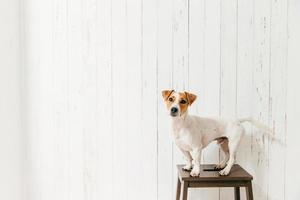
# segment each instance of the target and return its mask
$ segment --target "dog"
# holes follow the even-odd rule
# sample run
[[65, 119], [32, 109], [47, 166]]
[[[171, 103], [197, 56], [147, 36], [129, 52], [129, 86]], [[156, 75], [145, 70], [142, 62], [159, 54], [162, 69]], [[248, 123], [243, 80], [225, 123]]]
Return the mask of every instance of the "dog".
[[188, 114], [188, 107], [191, 106], [197, 97], [196, 95], [188, 92], [177, 92], [173, 90], [163, 90], [162, 95], [168, 111], [171, 117], [173, 137], [176, 144], [183, 154], [187, 164], [183, 168], [183, 170], [190, 171], [191, 169], [190, 175], [193, 177], [199, 176], [200, 170], [201, 153], [204, 148], [213, 141], [217, 141], [223, 155], [224, 159], [214, 167], [219, 171], [219, 175], [228, 175], [235, 161], [235, 157], [238, 146], [245, 133], [245, 130], [242, 123], [249, 122], [255, 126], [263, 130], [271, 135], [272, 130], [263, 124], [251, 118], [244, 118], [232, 120], [228, 120], [211, 118], [206, 118], [194, 116]]

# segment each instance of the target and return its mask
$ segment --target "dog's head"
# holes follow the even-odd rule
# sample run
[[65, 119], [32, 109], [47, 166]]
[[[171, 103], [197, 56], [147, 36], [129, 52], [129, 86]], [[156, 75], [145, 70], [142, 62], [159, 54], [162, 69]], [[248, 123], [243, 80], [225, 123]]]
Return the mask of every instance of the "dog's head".
[[176, 92], [173, 90], [163, 90], [162, 93], [163, 98], [166, 104], [167, 108], [169, 112], [172, 117], [179, 117], [184, 116], [188, 109], [188, 106], [192, 105], [192, 104], [196, 99], [197, 96], [191, 93], [187, 92]]

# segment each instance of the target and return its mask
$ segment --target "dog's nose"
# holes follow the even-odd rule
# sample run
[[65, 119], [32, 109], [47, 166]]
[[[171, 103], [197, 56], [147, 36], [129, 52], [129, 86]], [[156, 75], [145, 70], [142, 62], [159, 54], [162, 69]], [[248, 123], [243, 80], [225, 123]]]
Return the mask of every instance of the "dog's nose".
[[174, 107], [171, 108], [171, 113], [173, 113], [173, 114], [178, 112], [178, 108]]

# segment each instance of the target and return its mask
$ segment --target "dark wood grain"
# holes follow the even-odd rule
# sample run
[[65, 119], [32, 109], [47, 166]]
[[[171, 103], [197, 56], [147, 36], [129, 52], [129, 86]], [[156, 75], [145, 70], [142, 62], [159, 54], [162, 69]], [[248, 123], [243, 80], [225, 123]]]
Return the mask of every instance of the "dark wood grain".
[[253, 200], [253, 196], [252, 185], [250, 181], [246, 187], [246, 194], [247, 200]]
[[235, 187], [234, 190], [234, 196], [235, 200], [240, 200], [240, 187]]
[[181, 196], [180, 200], [187, 200], [188, 194], [188, 183], [189, 182], [183, 181], [181, 185]]
[[239, 165], [237, 164], [233, 165], [233, 166], [229, 175], [225, 176], [223, 176], [219, 175], [218, 170], [214, 170], [215, 165], [209, 164], [204, 164], [206, 165], [201, 165], [201, 171], [199, 177], [192, 177], [190, 176], [190, 172], [182, 170], [183, 165], [177, 165], [180, 180], [197, 181], [197, 182], [201, 181], [205, 181], [209, 180], [210, 181], [231, 181], [235, 180], [244, 181], [252, 180], [253, 178], [250, 174]]
[[181, 188], [181, 182], [179, 178], [178, 177], [177, 184], [177, 189], [176, 196], [176, 200], [180, 200]]

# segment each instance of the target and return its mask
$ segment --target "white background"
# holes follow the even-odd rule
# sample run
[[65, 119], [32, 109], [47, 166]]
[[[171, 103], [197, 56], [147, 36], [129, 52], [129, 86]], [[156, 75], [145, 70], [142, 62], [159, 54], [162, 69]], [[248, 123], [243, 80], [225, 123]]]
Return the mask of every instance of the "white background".
[[[174, 199], [176, 180], [176, 165], [184, 160], [173, 142], [169, 130], [169, 120], [161, 96], [161, 90], [171, 88], [190, 91], [198, 95], [198, 99], [191, 108], [191, 113], [204, 116], [245, 117], [251, 116], [267, 124], [275, 130], [276, 136], [283, 144], [272, 142], [259, 134], [258, 130], [246, 124], [247, 134], [239, 149], [236, 161], [254, 176], [253, 186], [255, 199], [300, 200], [300, 175], [299, 171], [300, 139], [299, 129], [300, 99], [299, 86], [300, 4], [298, 0], [134, 0], [11, 0], [0, 2], [0, 87], [1, 91], [0, 106], [0, 198], [7, 200], [89, 200], [110, 199], [114, 200], [155, 199], [165, 200]], [[233, 189], [194, 189], [190, 191], [190, 199], [219, 200], [233, 199]], [[214, 143], [206, 149], [202, 159], [204, 163], [216, 163], [220, 160], [218, 147]]]

